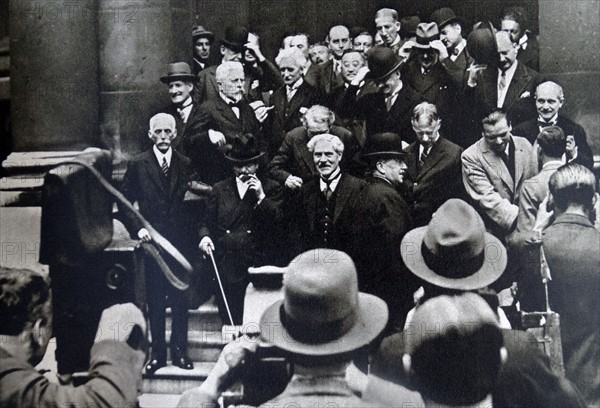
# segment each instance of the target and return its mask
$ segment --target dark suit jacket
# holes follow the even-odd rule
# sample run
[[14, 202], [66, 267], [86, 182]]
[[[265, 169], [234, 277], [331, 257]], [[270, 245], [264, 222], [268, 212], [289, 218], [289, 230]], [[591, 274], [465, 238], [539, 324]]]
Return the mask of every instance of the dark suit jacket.
[[[263, 149], [265, 142], [262, 137], [261, 125], [256, 118], [252, 108], [244, 98], [239, 105], [240, 113], [240, 118], [238, 119], [230, 106], [220, 97], [207, 101], [200, 106], [204, 113], [201, 117], [205, 120], [200, 124], [202, 131], [198, 136], [196, 157], [198, 161], [199, 175], [200, 180], [209, 184], [213, 184], [228, 177], [231, 173], [231, 164], [223, 155], [231, 146], [235, 137], [242, 134], [249, 133], [254, 135], [259, 146]], [[221, 132], [225, 135], [227, 145], [219, 147], [211, 143], [208, 134], [209, 129]]]
[[[302, 178], [304, 183], [317, 174], [312, 155], [308, 149], [307, 144], [309, 140], [307, 129], [303, 126], [294, 129], [286, 134], [285, 138], [281, 146], [269, 164], [268, 168], [271, 177], [284, 185], [287, 178], [292, 175]], [[346, 129], [334, 125], [329, 129], [331, 134], [339, 137], [344, 144], [344, 151], [341, 165], [343, 169], [350, 163], [358, 151], [358, 145], [352, 134]]]
[[539, 72], [540, 70], [539, 51], [539, 42], [536, 36], [532, 33], [528, 31], [527, 34], [528, 38], [527, 45], [526, 49], [519, 48], [517, 56], [517, 59], [526, 66], [530, 68]]
[[543, 232], [543, 246], [552, 277], [549, 287], [549, 298], [552, 309], [561, 315], [561, 335], [566, 377], [575, 382], [589, 406], [597, 406], [600, 402], [600, 353], [598, 345], [600, 341], [600, 301], [598, 295], [600, 287], [600, 276], [597, 269], [600, 264], [600, 232], [596, 230], [588, 218], [581, 215], [564, 213], [558, 216], [554, 222]]
[[381, 92], [374, 93], [370, 92], [357, 95], [359, 88], [356, 86], [350, 86], [345, 90], [341, 101], [337, 108], [340, 114], [345, 117], [360, 118], [364, 118], [366, 122], [366, 132], [367, 136], [377, 133], [384, 132], [392, 132], [397, 133], [401, 136], [402, 140], [411, 143], [415, 138], [410, 119], [413, 108], [424, 99], [419, 95], [408, 85], [404, 84], [389, 112], [387, 110], [384, 96]]
[[274, 225], [273, 220], [281, 198], [279, 185], [271, 180], [262, 180], [266, 197], [258, 206], [254, 192], [247, 190], [243, 200], [239, 198], [235, 177], [231, 177], [214, 184], [213, 192], [208, 201], [203, 223], [199, 231], [199, 238], [209, 236], [213, 239], [215, 246], [215, 252], [223, 277], [229, 282], [237, 282], [247, 277], [247, 267], [271, 263]]
[[[508, 355], [506, 363], [502, 365], [492, 396], [493, 400], [493, 406], [505, 408], [512, 407], [583, 407], [580, 395], [570, 382], [563, 377], [552, 371], [548, 357], [534, 344], [534, 340], [525, 332], [503, 329], [502, 333], [505, 347]], [[372, 374], [412, 389], [414, 385], [409, 382], [405, 372], [402, 368], [402, 356], [407, 350], [402, 333], [398, 333], [384, 339], [379, 349], [374, 356], [372, 366]], [[417, 335], [417, 325], [410, 329], [413, 335]]]
[[[517, 124], [536, 117], [537, 115], [535, 108], [533, 97], [535, 89], [535, 83], [538, 73], [517, 61], [517, 68], [508, 88], [507, 94], [502, 107], [507, 113], [507, 115], [513, 125]], [[490, 111], [496, 108], [497, 104], [497, 97], [498, 69], [491, 67], [484, 71], [476, 87], [472, 88], [467, 87], [467, 92], [472, 92], [473, 98], [471, 101], [474, 112], [478, 112], [477, 117], [481, 119]]]
[[219, 97], [219, 92], [215, 74], [218, 65], [219, 64], [204, 68], [198, 75], [199, 81], [195, 84], [193, 92], [193, 96], [196, 101], [201, 104], [206, 101], [215, 99], [215, 98]]
[[267, 93], [284, 85], [283, 79], [279, 71], [271, 61], [266, 59], [262, 62], [257, 61], [257, 65], [253, 67], [244, 66], [245, 76], [245, 93], [249, 101], [263, 100], [266, 104], [268, 101], [263, 98], [263, 93]]
[[[308, 250], [322, 247], [323, 243], [318, 240], [318, 226], [316, 222], [317, 208], [320, 202], [322, 193], [320, 189], [319, 177], [315, 176], [303, 185], [297, 194], [290, 196], [284, 208], [288, 215], [290, 223], [296, 236], [290, 235], [293, 240], [298, 240], [298, 244], [290, 242], [291, 246], [297, 247], [296, 254]], [[356, 201], [362, 188], [366, 185], [364, 181], [343, 173], [335, 191], [335, 207], [332, 219], [333, 225], [328, 247], [351, 253], [351, 228], [352, 222], [355, 218]]]
[[414, 142], [405, 149], [405, 162], [407, 166], [405, 180], [409, 186], [410, 198], [409, 202], [412, 208], [415, 226], [422, 226], [427, 225], [435, 211], [447, 200], [451, 198], [465, 198], [465, 193], [461, 173], [461, 154], [463, 149], [457, 145], [441, 137], [432, 147], [422, 169], [418, 170], [419, 152], [419, 142]]
[[334, 64], [333, 60], [330, 60], [320, 65], [320, 81], [321, 93], [326, 96], [331, 94], [338, 88], [343, 86], [344, 82], [341, 74], [337, 74], [334, 70]]
[[275, 154], [281, 145], [285, 137], [286, 133], [297, 127], [302, 126], [301, 119], [303, 115], [304, 109], [308, 109], [314, 105], [322, 103], [321, 95], [318, 89], [310, 85], [308, 82], [304, 81], [300, 86], [290, 101], [287, 101], [287, 91], [285, 85], [274, 91], [273, 96], [273, 104], [274, 108], [269, 115], [271, 130], [269, 145], [269, 150], [271, 158]]
[[419, 286], [415, 278], [403, 265], [400, 255], [400, 246], [402, 238], [412, 227], [410, 209], [397, 190], [387, 181], [376, 177], [372, 177], [362, 191], [357, 202], [356, 218], [352, 226], [354, 241], [353, 259], [356, 264], [360, 291], [373, 294], [385, 300], [388, 306], [393, 327], [402, 327], [407, 313], [414, 306], [413, 293]]
[[[190, 160], [173, 149], [173, 153], [168, 178], [165, 177], [152, 149], [135, 156], [129, 163], [123, 180], [122, 191], [125, 197], [131, 202], [138, 201], [139, 211], [154, 228], [180, 249], [180, 245], [189, 245], [188, 241], [190, 224], [184, 209], [184, 199], [190, 175]], [[133, 236], [137, 238], [137, 233], [143, 226], [129, 211], [124, 211], [123, 220], [126, 226]]]
[[[578, 153], [576, 158], [572, 163], [580, 164], [592, 170], [594, 162], [592, 151], [587, 141], [586, 133], [582, 126], [566, 117], [559, 114], [558, 116], [556, 125], [562, 128], [565, 136], [572, 135], [578, 148]], [[524, 137], [533, 145], [535, 142], [537, 137], [540, 132], [537, 121], [537, 117], [521, 124], [513, 128], [513, 134]]]
[[457, 57], [455, 61], [453, 61], [449, 58], [447, 58], [441, 62], [442, 65], [446, 70], [450, 76], [454, 84], [457, 89], [462, 89], [466, 83], [468, 77], [468, 73], [466, 70], [474, 59], [469, 55], [466, 46], [460, 53]]

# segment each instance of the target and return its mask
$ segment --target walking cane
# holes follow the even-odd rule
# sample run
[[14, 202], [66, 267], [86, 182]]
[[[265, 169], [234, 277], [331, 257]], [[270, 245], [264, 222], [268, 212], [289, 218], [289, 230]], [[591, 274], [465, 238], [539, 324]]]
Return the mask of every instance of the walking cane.
[[212, 262], [213, 266], [217, 279], [220, 289], [221, 293], [226, 309], [229, 319], [231, 325], [234, 326], [234, 324], [228, 303], [226, 297], [223, 286], [221, 281], [219, 272], [214, 258], [213, 252], [214, 251], [210, 250], [208, 252]]

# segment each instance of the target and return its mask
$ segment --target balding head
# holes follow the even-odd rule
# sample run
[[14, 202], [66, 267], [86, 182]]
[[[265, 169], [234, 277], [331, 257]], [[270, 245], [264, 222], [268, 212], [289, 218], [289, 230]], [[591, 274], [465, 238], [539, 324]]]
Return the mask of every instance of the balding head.
[[517, 54], [517, 45], [512, 42], [508, 33], [503, 31], [498, 31], [496, 35], [497, 48], [499, 57], [499, 68], [503, 71], [507, 70], [516, 62]]
[[551, 81], [542, 82], [536, 89], [535, 96], [536, 109], [540, 118], [547, 122], [552, 121], [555, 116], [558, 115], [559, 111], [563, 104], [564, 100], [564, 95], [562, 87], [556, 83]]
[[350, 48], [351, 45], [350, 40], [350, 33], [347, 27], [341, 25], [337, 25], [332, 27], [329, 32], [329, 47], [332, 54], [335, 59], [339, 60], [342, 56], [345, 50]]

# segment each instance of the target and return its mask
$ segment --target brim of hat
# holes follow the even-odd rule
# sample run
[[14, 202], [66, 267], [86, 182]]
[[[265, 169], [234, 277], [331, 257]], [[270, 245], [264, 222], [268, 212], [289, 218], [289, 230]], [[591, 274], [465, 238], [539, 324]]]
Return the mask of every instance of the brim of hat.
[[413, 48], [424, 49], [428, 49], [432, 48], [431, 43], [425, 44], [421, 44], [415, 43], [413, 46]]
[[189, 81], [196, 82], [199, 80], [198, 76], [191, 74], [180, 74], [182, 75], [178, 75], [164, 76], [160, 78], [160, 81], [166, 84], [170, 83], [171, 82], [180, 80], [185, 81]]
[[405, 154], [401, 152], [389, 151], [385, 151], [381, 152], [378, 152], [364, 153], [360, 155], [365, 158], [372, 157], [381, 157], [390, 156], [403, 157], [406, 155]]
[[403, 63], [401, 59], [393, 68], [383, 75], [376, 77], [373, 75], [372, 71], [369, 71], [365, 76], [366, 79], [379, 80], [383, 79], [388, 77], [398, 69]]
[[210, 32], [202, 32], [204, 33], [200, 33], [193, 35], [193, 38], [194, 40], [198, 38], [208, 38], [212, 43], [214, 40], [214, 34]]
[[244, 46], [236, 43], [233, 43], [223, 39], [222, 41], [221, 39], [221, 44], [235, 51], [240, 52], [243, 50]]
[[456, 23], [458, 23], [462, 25], [463, 23], [460, 17], [454, 17], [444, 21], [439, 24], [438, 25], [438, 29], [441, 31], [443, 27], [449, 24]]
[[358, 349], [372, 342], [384, 330], [388, 319], [388, 309], [386, 303], [376, 296], [364, 293], [359, 293], [359, 308], [356, 323], [346, 334], [330, 342], [309, 344], [296, 341], [290, 334], [283, 325], [280, 318], [280, 310], [283, 300], [277, 301], [266, 309], [260, 320], [260, 327], [262, 339], [289, 353], [304, 356], [327, 356], [347, 353]]
[[256, 161], [263, 156], [264, 156], [265, 152], [261, 152], [261, 153], [255, 156], [245, 159], [240, 159], [234, 158], [230, 156], [230, 153], [227, 153], [223, 156], [227, 159], [232, 162], [237, 163], [246, 163]]
[[413, 274], [427, 282], [439, 287], [458, 290], [473, 290], [486, 287], [494, 282], [504, 273], [507, 262], [507, 254], [504, 246], [499, 239], [488, 233], [485, 233], [484, 260], [483, 266], [477, 271], [471, 275], [463, 278], [448, 278], [440, 275], [428, 267], [424, 259], [421, 251], [424, 237], [427, 227], [426, 226], [411, 230], [403, 237], [401, 245], [401, 256], [404, 263]]

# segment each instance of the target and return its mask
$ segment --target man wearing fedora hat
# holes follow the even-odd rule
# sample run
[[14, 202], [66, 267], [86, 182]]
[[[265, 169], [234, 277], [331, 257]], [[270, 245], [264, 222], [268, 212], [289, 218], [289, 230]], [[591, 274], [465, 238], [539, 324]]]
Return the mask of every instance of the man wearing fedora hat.
[[442, 131], [449, 140], [454, 140], [454, 134], [460, 132], [455, 126], [454, 120], [457, 103], [458, 90], [449, 74], [440, 62], [440, 54], [446, 50], [440, 39], [437, 24], [433, 23], [420, 23], [416, 29], [416, 39], [411, 45], [411, 54], [407, 62], [402, 69], [402, 75], [405, 83], [415, 90], [424, 100], [435, 105], [439, 112], [440, 116], [444, 118], [442, 125]]
[[403, 266], [400, 260], [400, 243], [404, 235], [411, 227], [410, 209], [398, 191], [402, 185], [406, 166], [400, 136], [393, 133], [374, 134], [368, 139], [362, 153], [362, 159], [367, 162], [371, 171], [368, 185], [363, 189], [357, 202], [356, 219], [353, 223], [353, 233], [356, 243], [353, 255], [357, 267], [360, 290], [380, 297], [387, 303], [390, 315], [388, 327], [390, 331], [403, 327], [406, 314], [413, 306], [413, 294], [418, 287], [414, 278]]
[[[320, 248], [300, 254], [284, 269], [283, 299], [272, 304], [264, 311], [260, 320], [260, 338], [283, 352], [287, 360], [293, 364], [293, 374], [284, 391], [274, 398], [261, 404], [260, 407], [320, 407], [325, 406], [354, 408], [383, 406], [375, 401], [368, 401], [355, 395], [345, 380], [345, 369], [358, 351], [371, 343], [382, 331], [386, 325], [388, 312], [385, 302], [375, 296], [359, 291], [355, 267], [350, 257], [343, 252]], [[234, 380], [243, 361], [251, 362], [257, 344], [246, 337], [234, 341], [225, 347], [215, 367], [201, 386], [183, 393], [178, 407], [197, 407], [217, 400], [226, 385]], [[417, 403], [419, 399], [411, 396], [410, 400], [399, 398], [396, 402]]]
[[177, 149], [192, 161], [192, 169], [195, 179], [201, 172], [201, 164], [197, 142], [197, 138], [202, 131], [202, 124], [206, 119], [206, 113], [200, 108], [200, 104], [194, 99], [192, 95], [198, 80], [198, 77], [192, 73], [189, 65], [184, 62], [176, 62], [168, 65], [167, 75], [161, 77], [160, 80], [168, 86], [168, 92], [172, 103], [162, 109], [162, 112], [169, 114], [175, 118], [178, 137], [174, 141], [174, 147]]
[[214, 34], [210, 31], [206, 30], [203, 26], [200, 25], [193, 27], [192, 32], [193, 44], [194, 74], [198, 75], [200, 71], [209, 66], [210, 60], [210, 55], [211, 47], [214, 42]]
[[[279, 187], [274, 181], [266, 179], [261, 181], [257, 175], [260, 160], [264, 153], [259, 151], [255, 138], [250, 133], [234, 138], [232, 149], [224, 155], [233, 168], [234, 175], [213, 185], [213, 193], [208, 201], [204, 219], [199, 232], [200, 241], [199, 248], [206, 255], [214, 251], [228, 305], [235, 325], [242, 325], [245, 292], [248, 282], [248, 267], [273, 263], [269, 246], [273, 241], [274, 219], [280, 191]], [[231, 323], [219, 289], [215, 285], [215, 293], [221, 317], [224, 322]]]
[[462, 148], [448, 140], [440, 134], [442, 120], [435, 105], [427, 102], [422, 102], [413, 109], [411, 121], [417, 140], [404, 149], [406, 166], [406, 184], [408, 188], [408, 198], [415, 226], [422, 226], [427, 224], [436, 210], [449, 198], [459, 198], [465, 196], [461, 173], [461, 158]]
[[[439, 208], [427, 226], [417, 228], [404, 235], [401, 246], [401, 256], [407, 268], [423, 282], [424, 293], [414, 311], [407, 319], [404, 332], [395, 334], [384, 339], [378, 352], [373, 357], [372, 374], [411, 388], [420, 386], [411, 380], [414, 370], [403, 370], [407, 365], [405, 354], [411, 355], [414, 348], [411, 343], [423, 336], [427, 337], [439, 334], [444, 330], [431, 330], [432, 325], [425, 325], [422, 312], [427, 312], [427, 304], [438, 297], [456, 296], [469, 292], [476, 292], [469, 297], [481, 296], [486, 302], [478, 300], [462, 312], [453, 315], [465, 317], [470, 313], [479, 313], [487, 302], [499, 314], [497, 295], [486, 288], [502, 275], [507, 263], [506, 249], [497, 238], [486, 232], [484, 223], [473, 207], [458, 199], [450, 199]], [[581, 398], [573, 385], [551, 369], [549, 358], [536, 346], [527, 333], [503, 328], [501, 332], [502, 342], [506, 350], [506, 359], [491, 390], [493, 406], [511, 407], [534, 406], [549, 406], [582, 407]], [[443, 391], [447, 398], [435, 402], [456, 406], [457, 401], [450, 403], [451, 399], [464, 397], [462, 388], [445, 387], [442, 383], [441, 388], [422, 390], [425, 399]], [[491, 321], [491, 314], [487, 322], [506, 326], [497, 313]], [[421, 375], [437, 376], [443, 374], [444, 370], [438, 370]], [[438, 367], [441, 362], [432, 354], [430, 363]], [[449, 309], [445, 308], [439, 313], [448, 313]], [[445, 328], [446, 324], [433, 327]]]
[[[345, 117], [360, 118], [365, 119], [366, 132], [367, 136], [373, 134], [390, 132], [399, 134], [405, 142], [411, 142], [415, 139], [410, 124], [410, 113], [415, 105], [424, 100], [411, 87], [403, 84], [400, 71], [403, 61], [400, 56], [388, 47], [374, 46], [367, 53], [367, 59], [368, 67], [361, 68], [345, 91], [338, 106], [339, 113]], [[372, 80], [377, 88], [377, 92], [359, 93], [361, 83], [365, 80]]]
[[[190, 221], [184, 206], [184, 197], [190, 177], [190, 160], [172, 148], [172, 142], [177, 136], [175, 117], [165, 113], [158, 113], [150, 119], [148, 136], [155, 146], [133, 158], [128, 164], [123, 180], [122, 191], [125, 197], [132, 203], [137, 201], [140, 212], [161, 234], [184, 253], [191, 253], [192, 244], [188, 238]], [[187, 355], [188, 331], [188, 313], [186, 296], [170, 285], [156, 264], [150, 263], [146, 268], [147, 294], [152, 348], [149, 361], [146, 366], [146, 374], [153, 374], [160, 368], [166, 365], [167, 353], [165, 335], [166, 308], [170, 307], [173, 320], [170, 344], [173, 365], [188, 370], [193, 369], [193, 365]], [[137, 237], [144, 241], [148, 241], [152, 239], [148, 231], [140, 223], [138, 218], [125, 211], [123, 221], [129, 231], [137, 231]]]

